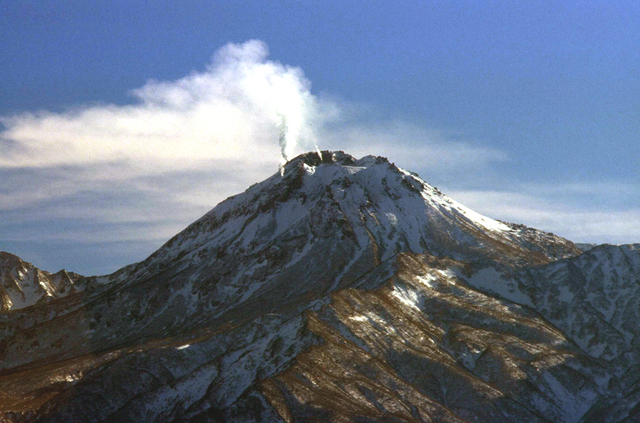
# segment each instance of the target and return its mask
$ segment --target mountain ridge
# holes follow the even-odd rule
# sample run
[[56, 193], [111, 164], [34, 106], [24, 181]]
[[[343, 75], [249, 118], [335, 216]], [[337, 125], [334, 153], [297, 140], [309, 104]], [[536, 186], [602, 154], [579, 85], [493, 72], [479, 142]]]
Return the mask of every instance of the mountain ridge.
[[63, 269], [54, 274], [40, 269], [14, 255], [7, 252], [0, 251], [0, 310], [11, 310], [30, 306], [42, 301], [50, 301], [56, 298], [60, 298], [85, 288], [77, 283], [84, 277], [80, 275]]
[[[303, 187], [304, 181], [308, 181], [318, 167], [337, 167], [343, 169], [353, 169], [353, 174], [357, 173], [356, 169], [389, 171], [399, 177], [395, 182], [403, 185], [405, 192], [418, 193], [422, 190], [428, 190], [428, 194], [438, 198], [430, 206], [438, 206], [448, 212], [452, 211], [463, 217], [467, 226], [478, 226], [482, 228], [522, 235], [522, 243], [530, 246], [535, 245], [535, 236], [542, 237], [549, 244], [560, 244], [565, 248], [557, 254], [549, 251], [550, 257], [537, 257], [541, 262], [552, 257], [578, 254], [579, 250], [571, 243], [550, 233], [534, 230], [523, 225], [507, 224], [487, 218], [476, 213], [443, 195], [439, 190], [427, 184], [412, 173], [399, 169], [383, 157], [367, 156], [359, 160], [340, 151], [336, 152], [323, 151], [321, 159], [316, 152], [303, 154], [289, 161], [284, 168], [284, 176], [276, 174], [262, 183], [253, 185], [244, 193], [230, 197], [170, 240], [147, 259], [144, 263], [168, 250], [176, 244], [183, 242], [188, 233], [200, 234], [231, 219], [234, 214], [263, 213], [268, 212], [270, 204], [285, 203], [296, 190]], [[351, 175], [335, 175], [328, 171], [318, 177], [325, 179], [319, 184], [322, 189], [332, 185], [351, 184]], [[415, 242], [410, 246], [417, 252], [423, 251], [423, 246], [419, 245], [420, 241], [406, 240]], [[387, 181], [378, 175], [379, 188], [382, 192]], [[359, 207], [368, 207], [367, 199], [358, 199]], [[273, 190], [265, 196], [260, 196], [265, 188]], [[308, 193], [304, 192], [302, 199], [303, 203]], [[357, 216], [351, 220], [359, 220]]]
[[[621, 303], [619, 316], [607, 320], [608, 312], [627, 297], [612, 292], [632, 293], [640, 255], [634, 246], [597, 247], [584, 253], [574, 244], [552, 234], [487, 218], [457, 203], [410, 172], [404, 171], [382, 157], [368, 156], [358, 159], [341, 152], [325, 152], [301, 154], [286, 164], [283, 171], [220, 203], [140, 263], [129, 265], [110, 275], [81, 279], [86, 288], [76, 294], [38, 305], [0, 313], [0, 394], [0, 409], [7, 421], [309, 421], [466, 421], [480, 418], [498, 422], [533, 421], [596, 422], [613, 409], [617, 416], [633, 416], [636, 399], [625, 397], [640, 367], [633, 325], [640, 322], [632, 300]], [[608, 291], [601, 297], [599, 280], [607, 280]], [[601, 344], [611, 344], [610, 352], [600, 351]], [[575, 307], [570, 299], [583, 298]]]

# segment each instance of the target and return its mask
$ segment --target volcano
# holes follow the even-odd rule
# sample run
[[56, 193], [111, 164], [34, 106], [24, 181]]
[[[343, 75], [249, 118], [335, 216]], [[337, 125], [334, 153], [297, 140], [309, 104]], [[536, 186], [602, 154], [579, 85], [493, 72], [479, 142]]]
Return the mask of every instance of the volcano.
[[3, 310], [0, 315], [0, 420], [11, 422], [100, 422], [107, 421], [192, 422], [607, 422], [640, 421], [640, 245], [601, 245], [583, 252], [571, 242], [550, 233], [485, 217], [454, 201], [416, 176], [381, 157], [369, 156], [358, 159], [342, 152], [325, 152], [299, 155], [272, 177], [223, 202], [167, 242], [143, 262], [132, 264], [110, 275], [86, 277], [66, 272], [52, 275], [3, 252], [1, 266]]

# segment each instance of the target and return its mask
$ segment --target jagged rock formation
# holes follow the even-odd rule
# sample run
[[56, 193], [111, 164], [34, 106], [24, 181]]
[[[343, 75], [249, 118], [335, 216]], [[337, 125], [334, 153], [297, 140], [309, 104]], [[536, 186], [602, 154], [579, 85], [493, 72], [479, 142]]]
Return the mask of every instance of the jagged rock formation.
[[640, 255], [637, 246], [600, 246], [583, 253], [573, 244], [555, 235], [483, 217], [452, 200], [411, 173], [398, 168], [383, 158], [369, 156], [358, 160], [341, 152], [299, 155], [280, 173], [225, 201], [168, 242], [146, 260], [106, 277], [83, 279], [84, 290], [52, 302], [0, 313], [0, 408], [6, 421], [266, 421], [304, 421], [563, 422], [632, 421], [640, 396], [636, 394], [639, 357], [635, 337], [640, 323], [635, 292], [639, 284]]
[[4, 252], [0, 252], [0, 309], [5, 311], [18, 309], [30, 306], [39, 302], [49, 301], [55, 298], [60, 298], [67, 295], [75, 293], [85, 287], [75, 285], [82, 277], [80, 275], [62, 270], [54, 274], [38, 269], [31, 264], [23, 261], [17, 256]]

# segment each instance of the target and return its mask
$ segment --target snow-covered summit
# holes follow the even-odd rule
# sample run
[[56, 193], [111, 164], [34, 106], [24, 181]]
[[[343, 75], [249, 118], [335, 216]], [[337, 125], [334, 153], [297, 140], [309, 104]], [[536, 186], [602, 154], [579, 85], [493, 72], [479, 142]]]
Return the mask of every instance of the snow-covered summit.
[[62, 270], [54, 274], [41, 270], [29, 263], [12, 254], [0, 251], [0, 310], [12, 310], [27, 307], [40, 302], [62, 297], [80, 290], [75, 284], [82, 276]]
[[340, 151], [302, 154], [285, 164], [283, 176], [279, 173], [224, 201], [168, 242], [135, 270], [133, 276], [147, 274], [160, 266], [166, 266], [183, 257], [190, 262], [214, 255], [251, 255], [270, 248], [280, 239], [305, 238], [310, 246], [319, 239], [334, 236], [351, 239], [359, 252], [370, 246], [376, 249], [377, 260], [384, 260], [402, 251], [443, 255], [464, 259], [483, 257], [508, 262], [542, 262], [578, 254], [577, 248], [570, 242], [556, 236], [519, 225], [506, 224], [479, 214], [451, 199], [413, 173], [397, 167], [384, 157], [368, 156], [358, 159]]

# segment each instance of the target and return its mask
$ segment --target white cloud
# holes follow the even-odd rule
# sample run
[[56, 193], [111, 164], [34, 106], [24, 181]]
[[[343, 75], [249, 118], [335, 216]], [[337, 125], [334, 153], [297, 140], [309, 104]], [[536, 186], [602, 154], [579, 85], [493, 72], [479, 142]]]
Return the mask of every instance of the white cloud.
[[[573, 183], [569, 184], [524, 184], [514, 187], [518, 192], [503, 191], [477, 190], [453, 191], [447, 192], [452, 198], [481, 213], [505, 221], [524, 224], [528, 226], [552, 232], [576, 242], [595, 243], [632, 243], [640, 241], [640, 228], [637, 224], [640, 220], [640, 210], [616, 205], [606, 205], [594, 204], [594, 198], [605, 198], [616, 192], [634, 190], [632, 186], [614, 183], [582, 184]], [[582, 194], [588, 191], [592, 197], [588, 202], [583, 202], [575, 194]]]
[[133, 91], [138, 103], [127, 106], [102, 105], [86, 107], [64, 113], [43, 112], [6, 117], [0, 121], [6, 128], [0, 136], [0, 167], [9, 168], [96, 165], [114, 163], [125, 164], [129, 175], [159, 173], [177, 169], [205, 168], [222, 161], [227, 165], [233, 162], [242, 167], [278, 161], [277, 138], [281, 116], [285, 116], [289, 128], [287, 154], [294, 154], [298, 143], [307, 148], [315, 142], [315, 136], [307, 124], [319, 118], [320, 109], [301, 70], [266, 60], [268, 52], [266, 45], [259, 41], [250, 41], [241, 45], [229, 44], [218, 51], [204, 72], [196, 72], [177, 81], [163, 82], [150, 81], [143, 87]]
[[336, 128], [330, 128], [321, 133], [322, 144], [330, 146], [334, 149], [343, 149], [356, 156], [374, 154], [387, 157], [401, 167], [411, 170], [427, 168], [431, 170], [445, 172], [461, 166], [472, 164], [480, 170], [491, 163], [504, 161], [508, 158], [505, 152], [493, 148], [475, 145], [469, 142], [454, 140], [441, 131], [428, 129], [402, 120], [383, 121], [374, 124], [352, 123]]
[[[147, 221], [150, 217], [180, 209], [183, 213], [179, 218], [185, 223], [198, 217], [218, 202], [275, 172], [280, 159], [278, 143], [279, 127], [284, 115], [288, 126], [286, 154], [290, 156], [314, 147], [315, 135], [311, 129], [325, 119], [322, 104], [310, 92], [310, 84], [300, 69], [267, 60], [268, 50], [264, 43], [253, 40], [240, 45], [229, 44], [219, 50], [204, 71], [196, 72], [176, 81], [151, 81], [133, 92], [135, 103], [127, 106], [97, 105], [76, 108], [63, 113], [40, 112], [22, 114], [0, 118], [5, 129], [0, 132], [0, 211], [19, 210], [23, 219], [50, 219], [82, 216], [107, 221]], [[111, 202], [85, 201], [88, 193], [103, 193]], [[144, 229], [128, 235], [146, 237], [150, 228]], [[97, 232], [86, 234], [88, 239], [101, 238]], [[66, 231], [57, 236], [68, 237], [70, 232]], [[127, 200], [134, 193], [137, 201]], [[162, 229], [162, 236], [172, 236]]]

